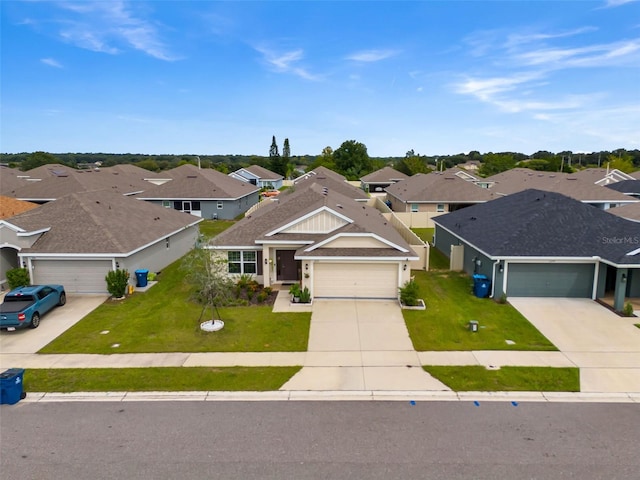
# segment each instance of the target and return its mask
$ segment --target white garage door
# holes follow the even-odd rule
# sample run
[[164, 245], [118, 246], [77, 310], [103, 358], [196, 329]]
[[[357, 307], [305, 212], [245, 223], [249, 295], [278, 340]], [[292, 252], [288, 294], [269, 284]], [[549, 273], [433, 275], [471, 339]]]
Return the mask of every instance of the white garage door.
[[33, 260], [32, 263], [34, 267], [34, 280], [36, 284], [62, 284], [67, 292], [76, 293], [107, 293], [105, 277], [112, 266], [112, 261], [96, 260]]
[[313, 293], [314, 297], [351, 298], [387, 298], [394, 299], [398, 297], [398, 264], [342, 263], [314, 263], [314, 288]]

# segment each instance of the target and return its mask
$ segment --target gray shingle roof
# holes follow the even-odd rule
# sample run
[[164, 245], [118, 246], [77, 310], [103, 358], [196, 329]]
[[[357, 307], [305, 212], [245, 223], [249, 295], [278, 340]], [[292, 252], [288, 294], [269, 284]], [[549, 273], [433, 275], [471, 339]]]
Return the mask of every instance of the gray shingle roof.
[[490, 201], [500, 196], [496, 192], [480, 187], [472, 182], [466, 181], [456, 175], [445, 172], [434, 172], [426, 174], [417, 174], [390, 186], [385, 189], [388, 195], [392, 196], [405, 203], [478, 203]]
[[635, 201], [634, 199], [599, 185], [594, 184], [588, 174], [579, 175], [556, 172], [543, 172], [522, 168], [515, 168], [487, 178], [486, 180], [494, 182], [491, 191], [506, 195], [522, 191], [531, 188], [560, 193], [584, 202], [605, 202], [622, 203]]
[[186, 164], [165, 172], [172, 180], [163, 184], [149, 188], [138, 198], [149, 200], [167, 199], [232, 200], [244, 197], [260, 189], [256, 186], [236, 179], [213, 169], [200, 169], [190, 164]]
[[409, 178], [409, 176], [391, 167], [387, 166], [375, 171], [368, 174], [364, 176], [360, 179], [363, 183], [383, 183], [396, 182], [405, 179]]
[[[16, 198], [27, 200], [42, 201], [56, 199], [71, 193], [104, 190], [113, 191], [124, 195], [138, 193], [154, 186], [143, 179], [139, 174], [127, 173], [110, 167], [102, 169], [84, 170], [78, 170], [65, 167], [61, 169], [52, 169], [48, 175], [44, 175], [40, 181], [31, 181], [7, 194]], [[39, 173], [44, 173], [49, 170], [44, 169]]]
[[35, 209], [12, 217], [6, 221], [27, 231], [36, 231], [41, 229], [50, 228], [31, 248], [23, 251], [34, 253], [98, 253], [125, 254], [199, 222], [201, 219], [172, 209], [168, 209], [116, 193], [104, 191], [74, 193], [43, 205]]
[[244, 169], [255, 175], [259, 178], [263, 180], [276, 180], [283, 179], [283, 176], [278, 174], [258, 165], [252, 165], [248, 167]]
[[[336, 191], [355, 200], [364, 201], [370, 198], [363, 190], [348, 183], [343, 176], [331, 170], [321, 166], [313, 170], [298, 178], [294, 182], [294, 187], [292, 190], [295, 190], [316, 184], [326, 187], [332, 191]], [[288, 194], [290, 190], [285, 190], [283, 194]]]
[[[278, 200], [267, 206], [260, 208], [217, 236], [213, 241], [213, 245], [220, 247], [240, 247], [253, 246], [262, 241], [289, 241], [297, 243], [305, 242], [309, 244], [316, 244], [339, 233], [373, 233], [399, 247], [408, 250], [401, 256], [415, 256], [409, 245], [379, 211], [372, 207], [356, 202], [351, 198], [333, 190], [326, 191], [322, 184], [311, 184], [308, 188], [300, 189], [286, 196], [281, 195]], [[270, 236], [266, 235], [324, 207], [328, 208], [349, 218], [353, 222], [327, 234], [321, 233], [306, 234], [302, 233], [278, 233]], [[400, 256], [399, 250], [390, 247], [381, 249], [385, 252], [385, 256]], [[335, 254], [352, 256], [352, 249], [334, 249]], [[318, 252], [314, 251], [314, 255], [322, 255]], [[369, 248], [363, 251], [369, 252]]]
[[623, 180], [613, 183], [607, 184], [606, 187], [621, 193], [628, 195], [640, 195], [640, 180]]
[[626, 254], [640, 247], [640, 224], [614, 216], [602, 210], [557, 193], [532, 189], [528, 189], [487, 203], [473, 206], [434, 218], [433, 221], [494, 258], [515, 257], [599, 257], [619, 265], [630, 264], [640, 264], [640, 255], [627, 256]]

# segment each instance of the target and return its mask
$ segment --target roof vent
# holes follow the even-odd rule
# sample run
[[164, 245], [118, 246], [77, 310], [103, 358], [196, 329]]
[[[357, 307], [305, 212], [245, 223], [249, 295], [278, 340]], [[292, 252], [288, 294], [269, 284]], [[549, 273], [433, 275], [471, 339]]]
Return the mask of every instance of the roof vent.
[[187, 178], [197, 178], [197, 175], [187, 175]]
[[336, 207], [341, 209], [344, 207], [340, 204], [336, 204]]

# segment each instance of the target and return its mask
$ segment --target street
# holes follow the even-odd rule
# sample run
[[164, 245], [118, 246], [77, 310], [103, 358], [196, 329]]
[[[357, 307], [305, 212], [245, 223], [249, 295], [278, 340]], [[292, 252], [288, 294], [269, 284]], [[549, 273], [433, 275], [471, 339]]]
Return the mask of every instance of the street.
[[0, 411], [1, 466], [3, 479], [36, 478], [73, 479], [274, 478], [314, 479], [318, 478], [541, 479], [547, 478], [612, 479], [636, 478], [640, 467], [640, 409], [637, 404], [591, 403], [441, 402], [197, 402], [25, 402], [12, 406], [3, 405]]

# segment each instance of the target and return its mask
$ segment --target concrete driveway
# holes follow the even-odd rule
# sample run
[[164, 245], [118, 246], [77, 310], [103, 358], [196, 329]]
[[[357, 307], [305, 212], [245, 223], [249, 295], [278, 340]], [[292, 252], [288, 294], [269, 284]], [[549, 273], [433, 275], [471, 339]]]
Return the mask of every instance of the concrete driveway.
[[68, 294], [66, 305], [54, 309], [42, 317], [40, 326], [36, 329], [24, 328], [11, 332], [0, 330], [0, 353], [5, 354], [28, 354], [35, 353], [56, 338], [73, 325], [79, 321], [105, 301], [109, 297], [105, 295], [76, 295]]
[[580, 368], [581, 392], [640, 392], [640, 329], [634, 326], [640, 319], [636, 317], [630, 318], [621, 317], [599, 304], [589, 299], [563, 298], [509, 298], [510, 303], [516, 308], [544, 335], [559, 348], [570, 361]]
[[391, 301], [359, 300], [317, 300], [313, 304], [309, 341], [303, 369], [285, 384], [280, 390], [354, 391], [365, 390], [450, 390], [447, 386], [436, 380], [423, 370], [410, 338], [398, 303]]

